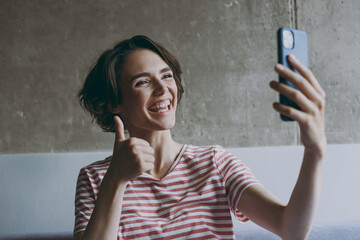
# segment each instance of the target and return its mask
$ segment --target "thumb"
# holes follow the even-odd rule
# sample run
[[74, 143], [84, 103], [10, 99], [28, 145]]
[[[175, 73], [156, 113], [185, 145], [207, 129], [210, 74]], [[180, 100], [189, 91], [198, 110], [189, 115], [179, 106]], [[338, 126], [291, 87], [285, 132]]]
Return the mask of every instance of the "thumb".
[[115, 130], [115, 140], [118, 141], [124, 141], [125, 139], [124, 125], [122, 121], [119, 116], [114, 116]]

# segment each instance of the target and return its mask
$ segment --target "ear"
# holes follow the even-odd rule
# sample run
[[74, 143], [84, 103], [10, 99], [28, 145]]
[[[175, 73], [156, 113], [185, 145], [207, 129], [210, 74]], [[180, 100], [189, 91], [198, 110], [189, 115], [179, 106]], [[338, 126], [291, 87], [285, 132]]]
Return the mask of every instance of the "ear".
[[108, 107], [108, 111], [114, 114], [119, 114], [121, 111], [121, 105], [119, 104], [115, 107], [113, 107], [109, 105]]

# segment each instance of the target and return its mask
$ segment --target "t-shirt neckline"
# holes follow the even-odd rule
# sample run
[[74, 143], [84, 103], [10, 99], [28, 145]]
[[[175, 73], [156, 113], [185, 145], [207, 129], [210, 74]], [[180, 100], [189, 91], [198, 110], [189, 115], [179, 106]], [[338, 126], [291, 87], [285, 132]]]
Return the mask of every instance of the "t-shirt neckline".
[[184, 144], [177, 157], [165, 175], [161, 178], [157, 178], [147, 173], [143, 173], [142, 176], [143, 176], [153, 179], [153, 180], [162, 181], [168, 177], [178, 164], [180, 161], [186, 150], [188, 146], [188, 144]]

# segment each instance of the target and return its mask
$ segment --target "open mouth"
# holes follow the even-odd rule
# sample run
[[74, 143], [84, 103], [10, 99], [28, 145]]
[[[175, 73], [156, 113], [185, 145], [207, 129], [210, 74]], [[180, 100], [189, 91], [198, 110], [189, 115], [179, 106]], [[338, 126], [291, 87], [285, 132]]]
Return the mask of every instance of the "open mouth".
[[149, 111], [156, 113], [161, 113], [166, 112], [170, 110], [170, 99], [166, 99], [168, 100], [160, 101], [159, 101], [155, 103], [148, 108]]

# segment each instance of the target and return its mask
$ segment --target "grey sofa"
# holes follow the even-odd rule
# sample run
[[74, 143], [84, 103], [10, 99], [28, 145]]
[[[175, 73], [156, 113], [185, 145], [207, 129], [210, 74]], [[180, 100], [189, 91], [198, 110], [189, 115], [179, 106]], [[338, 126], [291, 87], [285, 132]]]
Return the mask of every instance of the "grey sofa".
[[[350, 222], [342, 222], [322, 224], [316, 224], [314, 225], [309, 237], [308, 240], [360, 240], [360, 221], [352, 221]], [[239, 231], [235, 231], [236, 237], [237, 240], [276, 240], [281, 239], [270, 232], [264, 230], [257, 227], [250, 227]], [[0, 237], [0, 239], [5, 240], [68, 240], [72, 239], [72, 232], [67, 232], [65, 233], [55, 233], [41, 234], [19, 235], [12, 235]]]
[[[40, 239], [59, 240], [72, 239], [72, 231], [74, 220], [74, 200], [76, 180], [79, 169], [83, 166], [96, 160], [102, 159], [110, 154], [109, 152], [98, 153], [59, 153], [29, 154], [16, 154], [0, 155], [0, 239], [34, 239]], [[309, 237], [310, 240], [324, 239], [329, 240], [360, 240], [360, 192], [356, 184], [360, 182], [360, 143], [351, 145], [329, 145], [324, 166], [323, 190], [313, 228]], [[264, 147], [227, 149], [245, 161], [264, 185], [282, 199], [286, 200], [289, 196], [296, 179], [301, 162], [301, 156], [303, 149], [299, 146], [289, 146], [285, 147]], [[235, 223], [236, 239], [266, 240], [281, 239], [273, 234], [251, 223], [243, 224]], [[274, 175], [273, 171], [279, 173]]]

